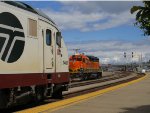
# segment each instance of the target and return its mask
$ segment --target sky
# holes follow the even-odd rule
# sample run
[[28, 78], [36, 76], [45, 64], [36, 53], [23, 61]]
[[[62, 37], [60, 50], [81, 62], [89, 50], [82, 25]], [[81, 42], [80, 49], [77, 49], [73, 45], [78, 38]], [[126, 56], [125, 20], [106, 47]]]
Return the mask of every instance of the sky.
[[[101, 63], [116, 63], [135, 62], [139, 62], [139, 57], [142, 53], [143, 61], [148, 61], [150, 58], [150, 37], [144, 36], [142, 31], [136, 26], [134, 26], [135, 20], [135, 14], [130, 14], [130, 10], [132, 6], [137, 5], [143, 5], [143, 3], [139, 1], [23, 1], [26, 3], [42, 11], [50, 17], [57, 25], [61, 31], [66, 44], [68, 49], [69, 55], [75, 54], [74, 53], [73, 49], [79, 48], [81, 53], [83, 53], [96, 56], [100, 58]], [[127, 55], [127, 58], [122, 57], [125, 51]], [[134, 51], [134, 56], [132, 59], [131, 54]]]

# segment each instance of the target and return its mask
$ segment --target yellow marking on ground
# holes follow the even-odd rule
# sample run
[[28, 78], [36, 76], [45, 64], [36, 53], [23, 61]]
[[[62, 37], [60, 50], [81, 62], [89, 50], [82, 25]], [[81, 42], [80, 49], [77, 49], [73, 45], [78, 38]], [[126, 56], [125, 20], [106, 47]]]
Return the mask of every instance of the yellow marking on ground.
[[90, 99], [97, 96], [101, 95], [107, 92], [108, 92], [124, 87], [129, 85], [140, 81], [146, 78], [146, 76], [143, 77], [138, 79], [125, 83], [111, 87], [97, 91], [90, 93], [79, 96], [78, 96], [71, 98], [63, 100], [56, 102], [51, 103], [44, 105], [39, 106], [32, 108], [31, 108], [17, 112], [18, 113], [47, 113], [63, 108], [71, 105], [77, 103], [81, 102], [90, 98]]

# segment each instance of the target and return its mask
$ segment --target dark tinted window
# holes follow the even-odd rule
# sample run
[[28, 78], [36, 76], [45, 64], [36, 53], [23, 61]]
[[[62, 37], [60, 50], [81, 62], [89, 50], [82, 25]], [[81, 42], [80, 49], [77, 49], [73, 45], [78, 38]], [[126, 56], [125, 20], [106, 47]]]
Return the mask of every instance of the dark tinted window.
[[82, 61], [82, 57], [78, 56], [77, 59], [77, 61]]
[[58, 32], [57, 31], [56, 38], [56, 43], [60, 48], [61, 46], [61, 38], [62, 38], [60, 33]]
[[48, 30], [47, 28], [46, 33], [46, 43], [49, 47], [51, 44], [51, 30]]
[[77, 61], [82, 61], [82, 59], [81, 58], [77, 58]]

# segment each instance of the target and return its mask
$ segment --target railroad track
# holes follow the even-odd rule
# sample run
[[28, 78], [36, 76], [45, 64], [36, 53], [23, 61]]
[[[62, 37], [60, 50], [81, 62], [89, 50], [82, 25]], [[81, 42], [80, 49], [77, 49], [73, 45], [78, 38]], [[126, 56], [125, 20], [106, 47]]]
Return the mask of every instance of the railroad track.
[[[113, 76], [113, 77], [111, 76], [105, 77], [101, 79], [95, 80], [84, 81], [82, 82], [71, 83], [69, 91], [67, 91], [63, 93], [63, 98], [64, 96], [63, 100], [66, 99], [77, 96], [92, 92], [103, 89], [113, 86], [123, 83], [131, 81], [139, 78], [145, 76], [143, 75], [139, 75], [127, 72], [128, 73], [118, 73]], [[59, 101], [61, 101], [61, 99], [47, 99], [43, 102], [39, 103], [34, 103], [34, 102], [30, 104], [18, 106], [8, 109], [0, 111], [0, 113], [2, 112], [3, 113], [10, 113], [23, 110], [26, 109], [38, 106], [43, 105], [54, 102]]]
[[113, 80], [125, 77], [130, 76], [131, 73], [127, 72], [119, 72], [115, 73], [111, 75], [105, 76], [99, 79], [90, 80], [86, 81], [82, 81], [74, 82], [70, 84], [70, 88], [78, 87], [92, 84], [104, 82], [111, 80]]
[[105, 81], [100, 81], [94, 84], [93, 83], [89, 85], [84, 86], [86, 85], [84, 85], [79, 88], [78, 87], [74, 87], [70, 89], [70, 91], [64, 93], [64, 99], [65, 99], [81, 95], [92, 92], [96, 91], [110, 87], [118, 85], [124, 83], [140, 78], [146, 75], [142, 74], [143, 75], [139, 74], [135, 75], [129, 74], [131, 75], [125, 75], [123, 78], [123, 74], [121, 77], [121, 75], [112, 79], [110, 79], [104, 82]]

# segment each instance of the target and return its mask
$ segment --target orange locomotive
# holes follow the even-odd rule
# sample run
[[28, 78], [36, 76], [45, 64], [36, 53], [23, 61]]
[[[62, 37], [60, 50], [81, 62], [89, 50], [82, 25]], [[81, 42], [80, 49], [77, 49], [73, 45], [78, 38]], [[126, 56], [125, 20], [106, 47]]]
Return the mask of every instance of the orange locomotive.
[[100, 78], [102, 76], [102, 72], [101, 67], [99, 62], [99, 58], [92, 56], [90, 56], [82, 54], [76, 54], [71, 56], [70, 55], [69, 62], [69, 70], [72, 78], [79, 78], [79, 77], [83, 80], [89, 79], [92, 78]]

